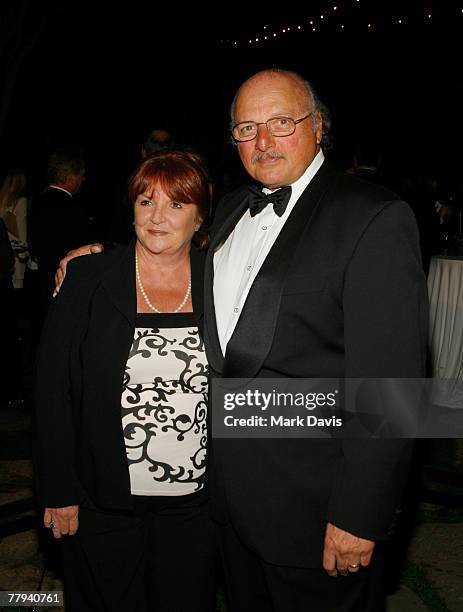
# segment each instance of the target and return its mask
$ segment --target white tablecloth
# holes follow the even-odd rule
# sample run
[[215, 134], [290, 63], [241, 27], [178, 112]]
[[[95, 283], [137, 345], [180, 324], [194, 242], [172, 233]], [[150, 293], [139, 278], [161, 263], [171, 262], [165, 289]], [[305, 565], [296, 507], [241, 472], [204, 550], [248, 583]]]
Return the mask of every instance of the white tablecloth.
[[463, 258], [455, 258], [443, 257], [432, 257], [428, 278], [428, 290], [430, 302], [430, 342], [432, 358], [433, 374], [435, 378], [433, 400], [434, 404], [456, 408], [463, 408]]

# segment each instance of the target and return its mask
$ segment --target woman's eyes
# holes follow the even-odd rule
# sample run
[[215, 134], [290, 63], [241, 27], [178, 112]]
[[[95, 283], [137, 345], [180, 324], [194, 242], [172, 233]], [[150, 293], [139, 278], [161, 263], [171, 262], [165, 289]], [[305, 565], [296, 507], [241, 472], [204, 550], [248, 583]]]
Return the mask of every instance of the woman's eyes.
[[[151, 200], [146, 198], [147, 199], [142, 199], [138, 201], [138, 204], [142, 206], [150, 206], [154, 204], [155, 203]], [[173, 201], [170, 204], [171, 208], [177, 209], [181, 209], [183, 208], [183, 204], [181, 202]]]

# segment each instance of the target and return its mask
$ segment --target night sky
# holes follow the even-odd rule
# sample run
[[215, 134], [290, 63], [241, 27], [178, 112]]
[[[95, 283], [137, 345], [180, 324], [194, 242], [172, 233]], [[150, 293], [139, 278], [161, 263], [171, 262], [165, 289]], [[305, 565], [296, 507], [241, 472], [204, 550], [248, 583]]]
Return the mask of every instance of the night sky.
[[[457, 2], [441, 3], [420, 3], [363, 1], [338, 3], [343, 12], [337, 20], [331, 15], [334, 2], [312, 2], [306, 12], [299, 8], [290, 16], [266, 9], [271, 14], [257, 17], [236, 6], [227, 9], [231, 14], [220, 15], [221, 6], [211, 13], [200, 2], [186, 11], [180, 5], [171, 11], [136, 1], [120, 4], [101, 2], [15, 2], [9, 20], [20, 6], [26, 6], [23, 35], [41, 31], [31, 52], [25, 58], [16, 77], [1, 154], [2, 170], [11, 165], [23, 165], [38, 183], [48, 151], [55, 145], [81, 146], [87, 159], [88, 189], [123, 180], [136, 162], [142, 137], [154, 127], [168, 127], [179, 142], [196, 146], [207, 156], [213, 172], [237, 162], [227, 134], [229, 105], [237, 85], [257, 69], [274, 66], [297, 70], [310, 80], [333, 114], [335, 145], [332, 156], [341, 165], [347, 164], [357, 139], [366, 135], [382, 142], [384, 163], [403, 173], [410, 167], [437, 168], [456, 172], [460, 167], [459, 144], [462, 138], [462, 78], [460, 45], [463, 17]], [[280, 31], [285, 22], [294, 29], [274, 42], [250, 45], [247, 40], [264, 31]], [[325, 24], [315, 34], [307, 27], [298, 33], [295, 26], [326, 10]], [[425, 24], [423, 6], [432, 7], [432, 20]], [[402, 28], [394, 19], [403, 14]], [[365, 29], [368, 21], [374, 24], [372, 32]], [[341, 21], [346, 24], [345, 31], [339, 30]]]

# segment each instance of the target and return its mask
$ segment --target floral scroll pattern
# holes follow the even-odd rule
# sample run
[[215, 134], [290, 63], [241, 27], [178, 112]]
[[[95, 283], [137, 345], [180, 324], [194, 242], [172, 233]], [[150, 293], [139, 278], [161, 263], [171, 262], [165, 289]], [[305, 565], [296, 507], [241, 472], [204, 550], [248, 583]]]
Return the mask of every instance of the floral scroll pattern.
[[196, 327], [143, 328], [137, 327], [124, 374], [122, 397], [122, 423], [133, 494], [180, 495], [198, 490], [203, 486], [206, 456], [207, 426], [207, 382], [208, 370], [203, 342]]

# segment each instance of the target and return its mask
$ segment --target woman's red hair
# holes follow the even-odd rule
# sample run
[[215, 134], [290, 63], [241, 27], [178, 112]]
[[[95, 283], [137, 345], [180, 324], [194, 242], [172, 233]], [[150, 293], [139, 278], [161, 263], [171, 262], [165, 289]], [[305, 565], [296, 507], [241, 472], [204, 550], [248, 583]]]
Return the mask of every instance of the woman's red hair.
[[[203, 223], [210, 213], [212, 190], [211, 181], [202, 158], [197, 154], [189, 151], [169, 150], [163, 150], [153, 154], [141, 162], [130, 177], [128, 183], [128, 193], [130, 201], [134, 203], [140, 194], [149, 195], [155, 185], [159, 184], [163, 191], [173, 200], [186, 204], [191, 203], [196, 205], [198, 209], [198, 215]], [[207, 235], [201, 228], [195, 235], [194, 243], [200, 248], [207, 246]]]

